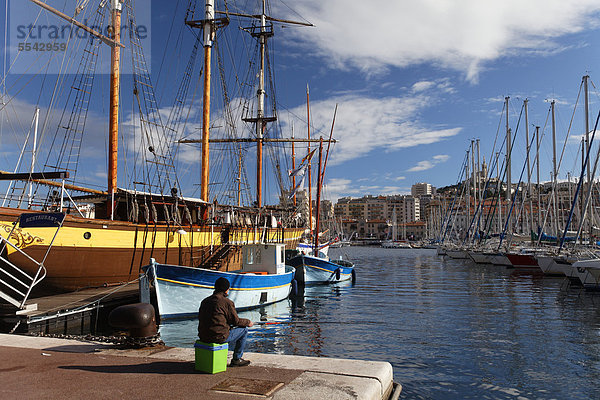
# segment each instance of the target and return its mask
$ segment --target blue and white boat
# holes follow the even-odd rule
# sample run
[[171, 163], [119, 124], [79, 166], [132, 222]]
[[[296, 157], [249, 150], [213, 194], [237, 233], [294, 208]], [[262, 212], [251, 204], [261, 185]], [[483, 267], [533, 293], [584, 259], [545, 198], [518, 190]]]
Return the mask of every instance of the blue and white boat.
[[355, 280], [355, 270], [352, 262], [344, 260], [332, 260], [320, 253], [320, 257], [316, 257], [311, 255], [300, 254], [288, 260], [287, 263], [296, 269], [295, 278], [298, 283], [304, 285], [333, 283], [350, 280]]
[[[242, 269], [228, 272], [209, 269], [160, 264], [152, 260], [150, 265], [144, 267], [148, 281], [154, 287], [160, 318], [171, 318], [188, 317], [197, 315], [201, 301], [213, 293], [215, 281], [220, 277], [224, 277], [228, 279], [231, 285], [228, 297], [235, 303], [237, 310], [246, 310], [277, 302], [286, 299], [293, 288], [294, 268], [285, 264], [284, 260], [285, 244], [268, 244], [244, 245]], [[141, 298], [149, 300], [149, 293], [145, 293], [144, 284], [141, 284]]]

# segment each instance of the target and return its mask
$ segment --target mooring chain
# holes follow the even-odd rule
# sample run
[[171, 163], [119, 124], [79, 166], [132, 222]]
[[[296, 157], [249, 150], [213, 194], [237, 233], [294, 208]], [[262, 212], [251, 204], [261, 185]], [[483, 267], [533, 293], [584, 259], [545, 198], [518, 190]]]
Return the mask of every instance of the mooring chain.
[[37, 332], [28, 333], [29, 336], [55, 338], [65, 339], [94, 342], [109, 343], [121, 346], [125, 348], [137, 348], [135, 349], [164, 345], [159, 333], [153, 336], [139, 338], [128, 336], [100, 336], [88, 334], [86, 335], [58, 334], [48, 334]]

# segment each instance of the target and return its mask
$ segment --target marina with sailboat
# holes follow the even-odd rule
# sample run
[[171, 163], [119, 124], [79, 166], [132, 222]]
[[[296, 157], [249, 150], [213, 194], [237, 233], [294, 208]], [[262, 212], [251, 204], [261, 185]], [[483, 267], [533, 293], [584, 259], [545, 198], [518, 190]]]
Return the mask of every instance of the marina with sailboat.
[[[80, 349], [111, 358], [118, 379], [130, 372], [143, 379], [156, 372], [152, 351], [178, 361], [165, 367], [178, 375], [197, 353], [198, 307], [226, 281], [232, 310], [248, 321], [249, 379], [234, 371], [199, 378], [208, 397], [243, 393], [264, 398], [301, 397], [305, 383], [319, 383], [308, 398], [398, 399], [401, 391], [408, 398], [595, 398], [599, 393], [596, 297], [600, 289], [599, 101], [593, 69], [600, 7], [590, 6], [587, 14], [569, 3], [558, 6], [552, 23], [524, 24], [515, 5], [489, 5], [504, 18], [493, 19], [473, 0], [441, 10], [428, 4], [360, 4], [356, 0], [304, 1], [291, 4], [281, 0], [176, 0], [171, 3], [135, 0], [6, 1], [0, 107], [0, 351], [13, 357], [40, 349], [59, 359], [58, 340], [85, 342]], [[102, 381], [107, 364], [97, 369], [91, 357], [64, 356], [64, 372], [36, 359], [35, 366], [62, 378], [85, 372]], [[138, 348], [145, 360], [121, 370], [116, 347]], [[560, 387], [555, 370], [569, 382]], [[8, 370], [13, 383], [20, 371]]]

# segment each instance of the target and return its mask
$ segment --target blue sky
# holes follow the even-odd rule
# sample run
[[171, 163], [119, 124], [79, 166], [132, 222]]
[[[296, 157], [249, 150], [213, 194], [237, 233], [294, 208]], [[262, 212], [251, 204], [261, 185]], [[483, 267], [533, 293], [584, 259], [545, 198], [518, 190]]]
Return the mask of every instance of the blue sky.
[[[293, 122], [296, 137], [304, 135], [306, 130], [306, 85], [310, 85], [311, 121], [316, 134], [329, 135], [334, 109], [338, 104], [334, 135], [340, 142], [334, 146], [326, 174], [327, 195], [331, 197], [410, 193], [411, 184], [427, 181], [437, 187], [454, 184], [471, 139], [480, 139], [482, 156], [489, 162], [505, 96], [510, 96], [510, 120], [513, 131], [524, 99], [529, 98], [529, 125], [545, 126], [551, 98], [557, 101], [557, 135], [560, 151], [573, 119], [560, 178], [578, 174], [578, 139], [583, 133], [583, 96], [574, 112], [582, 76], [590, 74], [590, 120], [598, 114], [600, 73], [600, 1], [510, 0], [500, 2], [473, 0], [446, 2], [439, 0], [400, 1], [304, 0], [294, 2], [273, 0], [270, 4], [270, 13], [279, 18], [309, 21], [316, 26], [303, 28], [275, 26], [275, 36], [271, 45], [279, 117], [283, 134], [288, 136]], [[171, 21], [180, 17], [187, 6], [187, 0], [165, 2], [152, 0], [151, 5], [151, 64], [163, 110], [168, 110], [177, 79], [169, 80], [186, 62], [188, 52], [174, 42], [179, 28], [171, 31], [170, 52], [165, 51]], [[30, 122], [31, 108], [37, 101], [37, 92], [25, 90], [14, 96], [13, 105]], [[550, 125], [544, 131], [541, 153], [542, 180], [549, 180], [551, 167]], [[514, 152], [513, 181], [519, 176], [525, 152], [524, 126], [520, 125]], [[192, 180], [199, 176], [197, 165], [191, 162], [197, 157], [197, 148], [191, 147], [182, 151], [182, 158], [189, 161], [183, 172]], [[12, 170], [11, 142], [4, 135], [0, 144], [2, 169]], [[230, 11], [258, 12], [258, 0], [228, 1]], [[105, 174], [105, 163], [101, 158], [87, 172], [101, 187]], [[72, 15], [75, 0], [56, 0], [48, 2]], [[91, 117], [96, 127], [103, 125], [103, 105], [98, 103]], [[18, 91], [18, 74], [10, 74], [7, 80], [8, 91]], [[188, 126], [189, 137], [197, 136], [197, 124]], [[98, 139], [97, 148], [105, 146], [103, 139]], [[267, 190], [272, 192], [272, 181], [267, 180]], [[223, 2], [217, 1], [217, 9], [223, 9]], [[135, 0], [139, 8], [145, 0]], [[247, 165], [252, 176], [252, 160]]]

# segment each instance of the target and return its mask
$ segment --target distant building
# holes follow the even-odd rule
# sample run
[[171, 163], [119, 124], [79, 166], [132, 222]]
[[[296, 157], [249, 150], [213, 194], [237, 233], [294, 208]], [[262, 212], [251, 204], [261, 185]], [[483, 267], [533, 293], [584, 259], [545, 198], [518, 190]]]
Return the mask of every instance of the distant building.
[[384, 196], [369, 196], [371, 195], [360, 198], [352, 198], [350, 197], [340, 198], [334, 207], [335, 219], [343, 221], [343, 228], [345, 233], [357, 232], [357, 236], [363, 238], [374, 238], [385, 239], [393, 222], [394, 209], [396, 209], [396, 223], [398, 227], [405, 223], [419, 221], [421, 217], [420, 200], [415, 197], [406, 195]]
[[410, 240], [421, 240], [427, 237], [427, 225], [425, 221], [414, 221], [416, 222], [407, 223], [405, 226], [406, 234], [406, 238]]
[[431, 185], [432, 184], [424, 183], [417, 183], [411, 186], [411, 195], [414, 197], [419, 197], [427, 195], [434, 195], [436, 192], [436, 188]]
[[358, 239], [374, 239], [383, 240], [387, 238], [390, 226], [388, 222], [384, 220], [363, 220], [342, 220], [342, 227], [347, 237], [353, 236], [351, 237]]

